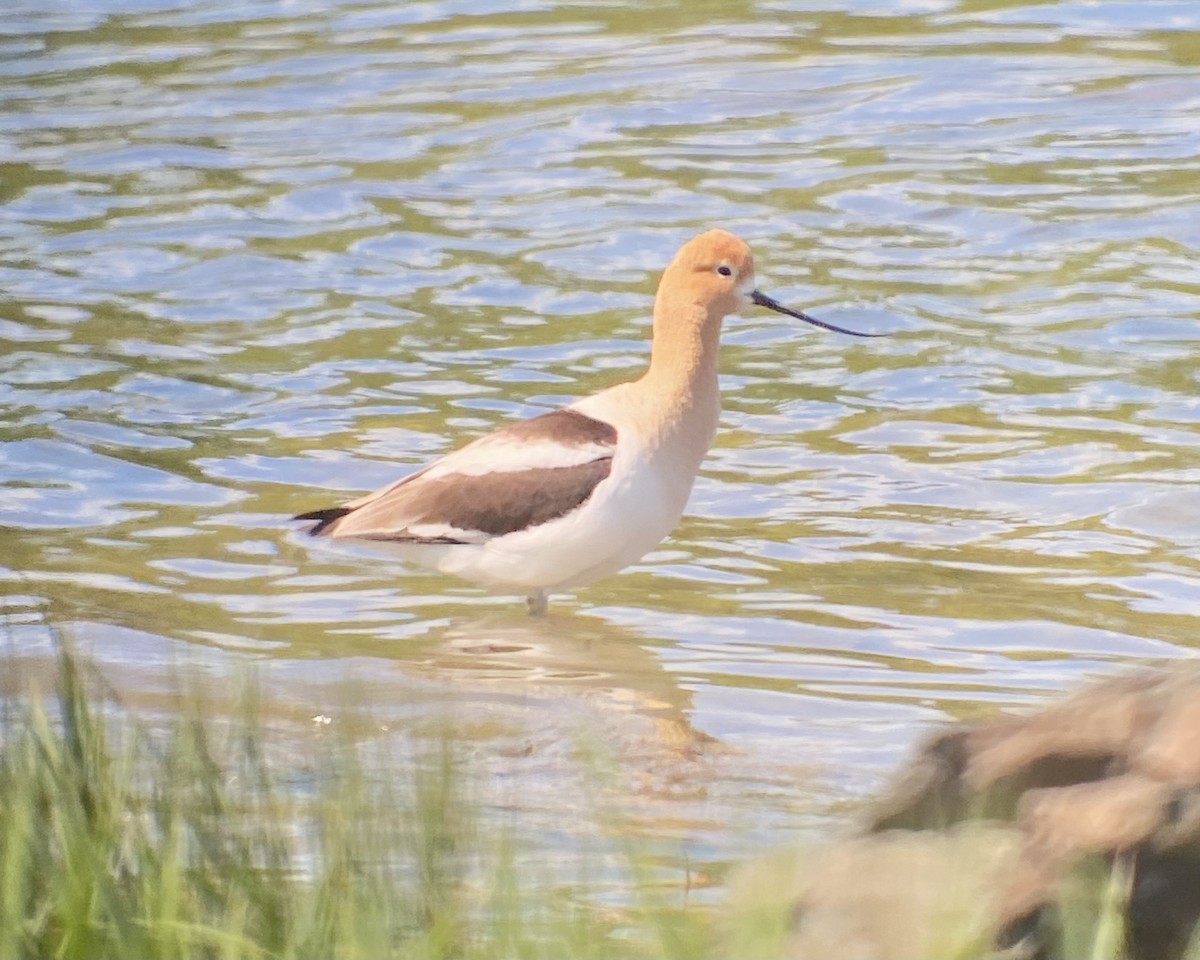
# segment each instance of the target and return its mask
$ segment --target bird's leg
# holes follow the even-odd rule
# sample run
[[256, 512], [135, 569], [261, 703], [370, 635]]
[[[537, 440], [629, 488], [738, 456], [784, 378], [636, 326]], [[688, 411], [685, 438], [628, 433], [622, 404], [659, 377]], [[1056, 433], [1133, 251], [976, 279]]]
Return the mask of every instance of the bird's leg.
[[548, 603], [548, 593], [544, 590], [538, 590], [534, 593], [530, 594], [527, 598], [527, 605], [530, 616], [538, 617], [546, 615]]

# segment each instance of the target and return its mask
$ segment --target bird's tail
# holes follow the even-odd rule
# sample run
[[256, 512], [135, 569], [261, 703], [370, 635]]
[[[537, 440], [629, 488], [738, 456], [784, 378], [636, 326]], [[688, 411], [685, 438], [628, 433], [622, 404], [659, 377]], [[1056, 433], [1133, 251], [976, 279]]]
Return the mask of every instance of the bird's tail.
[[338, 520], [352, 512], [354, 508], [346, 507], [333, 507], [314, 511], [294, 516], [292, 520], [305, 521], [318, 521], [308, 532], [311, 536], [319, 536]]

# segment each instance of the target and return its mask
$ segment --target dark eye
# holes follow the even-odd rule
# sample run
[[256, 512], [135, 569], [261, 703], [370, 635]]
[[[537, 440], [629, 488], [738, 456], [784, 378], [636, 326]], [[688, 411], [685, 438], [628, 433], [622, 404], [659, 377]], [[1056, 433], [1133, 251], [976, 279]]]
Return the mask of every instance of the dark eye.
[[733, 271], [730, 266], [724, 265], [716, 267], [716, 271], [719, 275], [727, 277], [732, 276]]

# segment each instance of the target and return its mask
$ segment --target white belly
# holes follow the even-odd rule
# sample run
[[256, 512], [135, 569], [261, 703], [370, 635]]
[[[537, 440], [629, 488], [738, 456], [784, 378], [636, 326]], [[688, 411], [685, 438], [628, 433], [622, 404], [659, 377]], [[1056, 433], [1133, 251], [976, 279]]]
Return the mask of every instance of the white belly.
[[[391, 544], [391, 551], [412, 562], [494, 588], [529, 593], [577, 588], [636, 562], [672, 532], [686, 505], [696, 474], [715, 432], [719, 408], [715, 400], [688, 432], [677, 431], [666, 437], [641, 428], [620, 397], [632, 388], [625, 383], [572, 405], [575, 410], [613, 424], [619, 433], [610, 473], [581, 506], [564, 516], [520, 532], [503, 535], [476, 544]], [[657, 437], [653, 450], [642, 447], [640, 437]]]
[[581, 586], [636, 562], [669, 534], [680, 518], [690, 492], [693, 476], [671, 482], [653, 462], [642, 459], [631, 445], [622, 445], [614, 458], [611, 472], [584, 504], [566, 516], [517, 533], [496, 537], [482, 544], [446, 545], [396, 545], [406, 557], [449, 574], [493, 587], [524, 591], [543, 590], [551, 592]]

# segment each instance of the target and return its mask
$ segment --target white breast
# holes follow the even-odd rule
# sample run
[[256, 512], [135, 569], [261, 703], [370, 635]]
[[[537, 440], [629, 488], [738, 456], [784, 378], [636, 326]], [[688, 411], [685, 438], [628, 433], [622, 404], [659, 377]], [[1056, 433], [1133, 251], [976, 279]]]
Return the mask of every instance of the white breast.
[[641, 457], [633, 444], [620, 439], [610, 474], [582, 506], [563, 517], [517, 533], [500, 536], [478, 545], [433, 546], [421, 552], [427, 564], [438, 554], [433, 565], [445, 572], [497, 587], [555, 591], [577, 587], [617, 571], [640, 558], [662, 540], [677, 523], [688, 494], [672, 496], [652, 463]]
[[586, 502], [567, 515], [520, 532], [495, 537], [477, 545], [424, 545], [417, 554], [411, 547], [399, 546], [405, 555], [445, 572], [498, 588], [557, 591], [581, 586], [633, 564], [662, 541], [675, 527], [687, 503], [698, 463], [693, 455], [680, 459], [678, 452], [647, 444], [645, 434], [621, 402], [619, 388], [583, 400], [573, 407], [587, 415], [613, 424], [619, 432], [611, 470]]
[[[684, 429], [662, 429], [647, 416], [655, 408], [625, 384], [575, 403], [572, 408], [588, 416], [614, 425], [618, 434], [610, 472], [581, 506], [561, 517], [518, 532], [492, 537], [477, 543], [443, 544], [389, 543], [389, 550], [408, 560], [494, 588], [525, 592], [566, 590], [581, 586], [631, 565], [660, 543], [675, 527], [687, 503], [697, 471], [715, 431], [718, 407], [697, 416], [694, 410]], [[488, 460], [481, 449], [480, 470]]]

